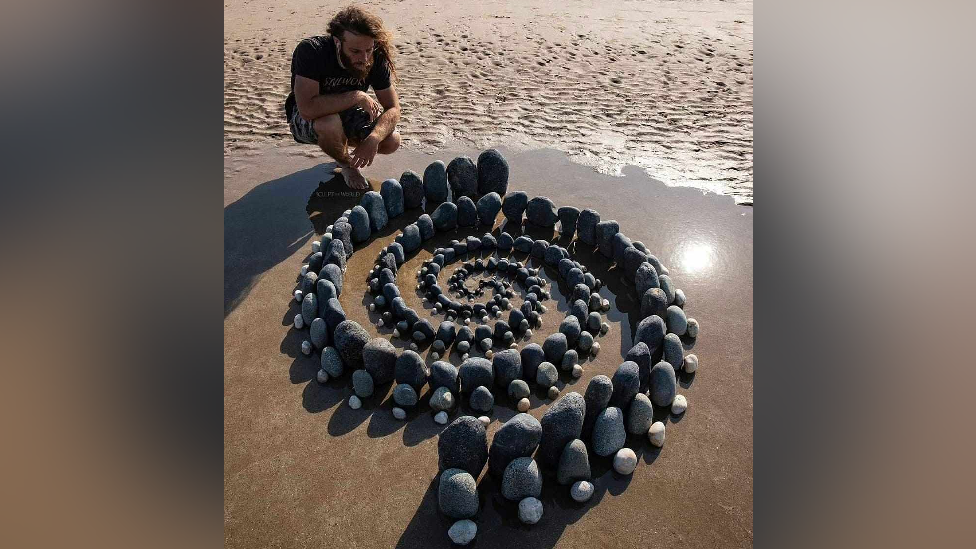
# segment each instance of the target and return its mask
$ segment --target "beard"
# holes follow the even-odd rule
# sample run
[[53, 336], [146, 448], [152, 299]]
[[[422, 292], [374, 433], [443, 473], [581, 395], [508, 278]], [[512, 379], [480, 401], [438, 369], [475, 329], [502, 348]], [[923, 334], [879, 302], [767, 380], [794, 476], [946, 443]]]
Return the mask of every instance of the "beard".
[[341, 60], [346, 69], [359, 79], [365, 80], [369, 75], [372, 65], [372, 60], [364, 65], [356, 65], [340, 48], [339, 55]]

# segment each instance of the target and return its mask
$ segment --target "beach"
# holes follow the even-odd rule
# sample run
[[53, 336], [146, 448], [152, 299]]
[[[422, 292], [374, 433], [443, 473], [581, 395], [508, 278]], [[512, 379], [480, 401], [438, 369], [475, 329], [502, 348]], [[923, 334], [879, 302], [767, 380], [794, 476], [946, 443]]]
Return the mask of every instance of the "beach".
[[[669, 421], [666, 444], [657, 450], [642, 436], [627, 437], [640, 462], [632, 476], [615, 474], [608, 459], [591, 461], [596, 491], [589, 503], [574, 503], [565, 488], [547, 476], [541, 497], [545, 514], [538, 524], [526, 527], [486, 473], [480, 480], [476, 547], [751, 547], [753, 543], [753, 219], [752, 199], [752, 2], [681, 1], [624, 2], [613, 7], [565, 1], [556, 15], [544, 3], [460, 2], [363, 2], [396, 29], [400, 63], [403, 147], [364, 170], [374, 191], [383, 180], [463, 155], [476, 159], [487, 146], [499, 148], [511, 166], [508, 189], [552, 197], [556, 205], [595, 209], [660, 258], [688, 299], [685, 310], [701, 323], [701, 335], [690, 349], [701, 361], [695, 376], [680, 375], [678, 393], [688, 396], [688, 412]], [[356, 411], [345, 403], [351, 392], [349, 374], [321, 385], [316, 379], [320, 358], [299, 351], [307, 333], [291, 326], [301, 306], [292, 298], [297, 274], [323, 229], [362, 197], [333, 181], [335, 165], [315, 147], [294, 143], [280, 110], [287, 92], [290, 54], [300, 37], [321, 33], [338, 4], [300, 1], [285, 7], [261, 0], [225, 4], [224, 199], [225, 278], [224, 315], [224, 530], [226, 547], [451, 547], [447, 532], [452, 522], [437, 510], [437, 426], [423, 390], [419, 408], [402, 421], [393, 418], [392, 386], [383, 386]], [[601, 354], [585, 363], [581, 379], [560, 375], [559, 393], [583, 392], [592, 376], [613, 374], [632, 345], [640, 308], [635, 289], [601, 256], [580, 248], [577, 258], [605, 283], [599, 294], [611, 302]], [[362, 324], [370, 334], [390, 338], [390, 329], [376, 327], [365, 282], [378, 251], [421, 212], [410, 209], [350, 257], [340, 301], [348, 317]], [[406, 284], [435, 246], [487, 230], [479, 227], [436, 236], [401, 267]], [[534, 342], [555, 331], [567, 310], [564, 292], [555, 290]], [[490, 415], [488, 438], [517, 411], [501, 397]], [[439, 320], [412, 290], [403, 292], [407, 303], [436, 325]], [[539, 419], [553, 402], [533, 391], [529, 413]], [[555, 239], [551, 231], [533, 231], [533, 237]], [[636, 83], [649, 80], [661, 84], [650, 90]], [[405, 341], [391, 338], [400, 351]]]

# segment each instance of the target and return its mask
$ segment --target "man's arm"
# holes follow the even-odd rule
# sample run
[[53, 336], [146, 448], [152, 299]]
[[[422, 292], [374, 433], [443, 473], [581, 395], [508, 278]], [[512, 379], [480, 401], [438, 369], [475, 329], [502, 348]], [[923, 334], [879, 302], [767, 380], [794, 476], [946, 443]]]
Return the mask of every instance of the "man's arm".
[[375, 117], [379, 106], [364, 92], [358, 90], [342, 93], [319, 95], [319, 81], [301, 76], [296, 74], [294, 90], [297, 107], [302, 118], [310, 121], [325, 116], [343, 111], [358, 105], [362, 107]]
[[377, 153], [379, 143], [388, 137], [395, 129], [400, 117], [400, 107], [395, 89], [392, 85], [388, 88], [376, 91], [377, 97], [385, 110], [379, 117], [373, 130], [368, 137], [361, 142], [352, 153], [352, 166], [358, 168], [365, 167], [371, 165]]

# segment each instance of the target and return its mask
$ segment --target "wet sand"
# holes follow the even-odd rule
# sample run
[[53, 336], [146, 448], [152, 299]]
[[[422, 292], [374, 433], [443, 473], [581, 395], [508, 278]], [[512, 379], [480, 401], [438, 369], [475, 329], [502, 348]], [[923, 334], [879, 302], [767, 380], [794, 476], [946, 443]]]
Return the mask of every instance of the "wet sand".
[[[351, 393], [349, 374], [321, 386], [315, 379], [318, 355], [304, 357], [299, 350], [303, 336], [290, 325], [299, 307], [290, 296], [314, 231], [306, 207], [329, 222], [360, 199], [340, 188], [318, 187], [332, 177], [332, 165], [304, 155], [309, 147], [265, 145], [225, 158], [225, 543], [226, 547], [449, 547], [449, 520], [438, 513], [436, 501], [437, 433], [443, 428], [433, 422], [425, 391], [419, 409], [404, 422], [392, 418], [392, 386], [382, 387], [356, 411], [343, 402]], [[594, 208], [660, 257], [689, 299], [685, 311], [701, 323], [701, 334], [693, 349], [702, 364], [696, 376], [680, 378], [679, 393], [687, 395], [690, 409], [682, 418], [669, 418], [666, 446], [655, 450], [643, 436], [627, 439], [641, 460], [632, 477], [621, 477], [612, 471], [609, 459], [592, 461], [597, 493], [587, 504], [577, 504], [549, 477], [543, 488], [544, 518], [532, 528], [519, 524], [516, 505], [502, 500], [497, 484], [485, 476], [478, 485], [482, 501], [475, 547], [747, 547], [753, 544], [753, 316], [752, 209], [734, 205], [732, 198], [659, 183], [634, 166], [623, 168], [623, 178], [601, 175], [554, 150], [515, 151], [502, 148], [512, 167], [509, 189], [550, 196], [557, 204]], [[600, 292], [613, 304], [606, 318], [612, 327], [597, 358], [584, 364], [585, 372], [579, 381], [561, 373], [560, 390], [583, 392], [592, 375], [612, 375], [632, 341], [637, 318], [634, 289], [601, 259], [579, 248], [578, 255], [607, 285]], [[378, 329], [367, 311], [364, 279], [377, 251], [420, 213], [408, 211], [350, 259], [341, 302], [348, 316], [373, 333], [389, 337], [389, 329]], [[466, 154], [476, 158], [479, 149], [460, 148], [432, 155], [406, 150], [381, 158], [366, 171], [374, 186], [409, 169], [421, 173], [430, 161]], [[405, 264], [401, 290], [432, 247], [461, 236], [484, 233], [482, 228], [438, 236]], [[566, 311], [565, 299], [556, 291], [533, 342], [556, 330]], [[488, 437], [516, 411], [504, 395], [497, 398]], [[551, 402], [533, 394], [531, 414], [539, 418]], [[422, 312], [420, 297], [407, 289], [407, 303]]]

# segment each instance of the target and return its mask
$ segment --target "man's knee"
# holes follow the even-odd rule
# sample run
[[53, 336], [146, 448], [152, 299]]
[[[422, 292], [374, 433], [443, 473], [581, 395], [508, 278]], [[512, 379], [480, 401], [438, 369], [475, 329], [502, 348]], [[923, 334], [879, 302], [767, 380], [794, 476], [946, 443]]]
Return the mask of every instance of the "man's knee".
[[390, 154], [396, 151], [399, 147], [401, 143], [401, 138], [399, 132], [394, 132], [382, 141], [380, 143], [378, 147], [377, 152], [381, 154]]
[[318, 143], [323, 146], [328, 145], [339, 145], [345, 142], [345, 136], [341, 120], [338, 114], [332, 114], [318, 118], [313, 121], [313, 127], [318, 137]]

